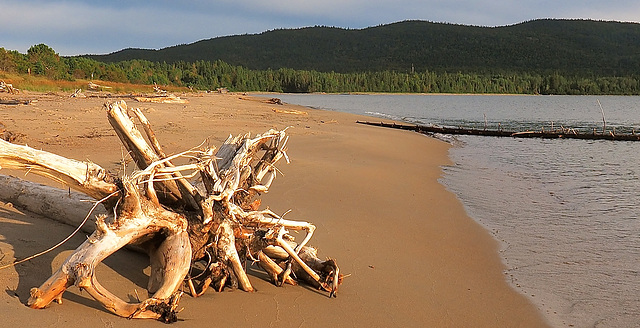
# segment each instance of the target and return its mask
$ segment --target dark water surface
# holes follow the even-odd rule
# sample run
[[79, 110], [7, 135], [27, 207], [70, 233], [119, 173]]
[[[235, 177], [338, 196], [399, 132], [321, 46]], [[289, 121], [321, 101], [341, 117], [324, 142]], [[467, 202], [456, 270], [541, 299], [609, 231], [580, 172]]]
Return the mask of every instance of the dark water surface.
[[[507, 268], [504, 275], [512, 285], [539, 306], [552, 324], [558, 327], [640, 327], [640, 222], [638, 208], [640, 204], [640, 142], [525, 139], [467, 136], [454, 137], [450, 155], [455, 164], [443, 168], [445, 174], [441, 182], [459, 197], [470, 216], [485, 226], [501, 244], [501, 255]], [[318, 108], [401, 120], [414, 123], [527, 130], [564, 126], [589, 131], [603, 128], [603, 110], [607, 130], [625, 131], [640, 130], [640, 96], [507, 96], [459, 95], [303, 95], [278, 95], [284, 102]]]

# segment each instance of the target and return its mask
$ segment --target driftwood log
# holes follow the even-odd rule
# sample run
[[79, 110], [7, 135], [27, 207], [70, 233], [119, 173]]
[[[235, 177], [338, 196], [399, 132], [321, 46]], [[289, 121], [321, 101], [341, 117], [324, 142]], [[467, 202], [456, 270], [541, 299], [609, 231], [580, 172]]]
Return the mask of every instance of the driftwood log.
[[[260, 201], [255, 199], [260, 193], [267, 192], [278, 171], [274, 165], [283, 157], [288, 161], [286, 150], [288, 137], [284, 131], [271, 130], [251, 138], [249, 134], [229, 138], [218, 148], [192, 149], [170, 156], [164, 153], [147, 119], [138, 109], [127, 109], [124, 100], [105, 104], [109, 121], [139, 169], [128, 175], [117, 177], [94, 163], [79, 161], [0, 140], [0, 168], [27, 170], [59, 181], [95, 199], [105, 207], [107, 213], [96, 216], [96, 229], [89, 238], [74, 251], [54, 274], [38, 288], [33, 288], [27, 305], [33, 308], [44, 308], [54, 301], [61, 302], [64, 291], [74, 285], [85, 290], [108, 310], [120, 316], [130, 318], [154, 318], [168, 323], [176, 320], [176, 307], [184, 289], [195, 298], [204, 293], [210, 285], [219, 291], [229, 285], [246, 291], [254, 291], [244, 269], [248, 259], [257, 262], [277, 285], [302, 281], [328, 292], [329, 296], [334, 296], [343, 278], [334, 259], [320, 260], [316, 249], [307, 245], [316, 227], [311, 223], [286, 219], [268, 209], [259, 210]], [[148, 286], [151, 297], [138, 303], [125, 302], [104, 288], [95, 277], [95, 267], [116, 250], [133, 243], [149, 253], [151, 270]], [[288, 230], [306, 231], [304, 239], [297, 244]], [[146, 137], [138, 130], [133, 117], [138, 121]]]
[[165, 93], [159, 93], [154, 95], [140, 96], [133, 96], [132, 98], [139, 102], [163, 103], [188, 103], [188, 100], [179, 97], [173, 94], [169, 94]]
[[606, 131], [606, 125], [603, 126], [603, 133], [598, 133], [595, 129], [591, 132], [579, 132], [572, 128], [566, 128], [562, 126], [554, 130], [553, 125], [551, 130], [529, 131], [511, 131], [499, 129], [495, 130], [457, 127], [445, 127], [430, 125], [423, 125], [403, 124], [379, 122], [357, 121], [355, 123], [367, 125], [397, 129], [414, 131], [425, 134], [435, 134], [466, 135], [519, 138], [565, 139], [602, 140], [625, 141], [640, 141], [640, 135], [634, 130], [629, 133], [616, 133], [615, 129]]
[[107, 86], [99, 85], [95, 83], [90, 81], [87, 86], [87, 87], [89, 90], [98, 91], [106, 89], [111, 89], [112, 87]]

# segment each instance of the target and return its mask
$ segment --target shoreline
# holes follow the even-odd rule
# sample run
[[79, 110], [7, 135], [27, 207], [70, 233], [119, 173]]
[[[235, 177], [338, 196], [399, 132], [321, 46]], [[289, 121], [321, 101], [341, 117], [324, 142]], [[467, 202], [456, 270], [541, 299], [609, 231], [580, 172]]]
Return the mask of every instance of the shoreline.
[[294, 93], [266, 92], [252, 91], [243, 93], [252, 96], [285, 94], [306, 95], [304, 94], [313, 95], [381, 95], [415, 95], [426, 96], [433, 95], [437, 96], [442, 95], [450, 95], [473, 96], [553, 96], [555, 95], [532, 94], [521, 94], [499, 93], [432, 93], [418, 92], [414, 93], [392, 92], [340, 92], [336, 93], [324, 92], [295, 93]]
[[[320, 257], [336, 257], [343, 273], [349, 274], [335, 299], [331, 300], [303, 286], [274, 287], [256, 270], [250, 268], [250, 278], [258, 291], [252, 294], [238, 291], [220, 293], [208, 292], [201, 298], [182, 297], [181, 305], [185, 310], [178, 325], [207, 326], [211, 323], [250, 326], [269, 324], [281, 326], [463, 326], [486, 327], [508, 326], [537, 327], [548, 325], [539, 309], [525, 296], [510, 286], [502, 271], [505, 267], [498, 254], [499, 244], [482, 225], [468, 216], [458, 197], [437, 181], [443, 174], [441, 167], [449, 163], [447, 143], [421, 135], [357, 125], [354, 121], [361, 116], [291, 105], [273, 105], [249, 95], [187, 95], [188, 104], [148, 104], [127, 100], [128, 107], [140, 107], [148, 117], [167, 152], [174, 153], [196, 145], [208, 137], [210, 144], [218, 145], [231, 133], [261, 133], [272, 127], [279, 128], [290, 126], [289, 155], [293, 163], [278, 165], [283, 174], [274, 181], [270, 193], [263, 197], [263, 203], [277, 212], [292, 211], [287, 217], [313, 222], [318, 228], [310, 243], [320, 249]], [[25, 135], [19, 143], [77, 159], [89, 159], [110, 170], [119, 170], [120, 147], [100, 109], [105, 99], [71, 99], [65, 96], [47, 96], [33, 93], [41, 100], [28, 106], [1, 106], [0, 119], [6, 129]], [[41, 284], [70, 251], [66, 250], [0, 272], [0, 279], [15, 295], [4, 293], [0, 298], [6, 305], [0, 311], [10, 324], [39, 324], [62, 320], [72, 328], [94, 323], [144, 326], [158, 323], [143, 320], [129, 321], [105, 312], [90, 298], [73, 287], [64, 295], [65, 303], [40, 311], [28, 309], [23, 304], [30, 288]], [[2, 265], [13, 257], [26, 257], [73, 229], [16, 209], [2, 202], [0, 208], [0, 250], [5, 255]], [[100, 266], [99, 279], [117, 294], [130, 295], [133, 289], [143, 290], [146, 285], [145, 265], [132, 264], [131, 258], [140, 260], [137, 254], [117, 254]], [[84, 236], [76, 236], [65, 249], [73, 249]]]

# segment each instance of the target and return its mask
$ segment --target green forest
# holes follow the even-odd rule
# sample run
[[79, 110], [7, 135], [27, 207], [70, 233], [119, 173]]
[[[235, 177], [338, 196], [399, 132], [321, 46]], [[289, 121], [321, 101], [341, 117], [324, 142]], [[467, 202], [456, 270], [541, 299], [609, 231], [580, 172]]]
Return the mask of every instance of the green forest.
[[[117, 61], [100, 61], [86, 56], [62, 57], [53, 49], [43, 43], [30, 47], [26, 54], [0, 48], [0, 71], [46, 77], [55, 80], [98, 80], [142, 84], [153, 84], [186, 87], [196, 90], [214, 90], [218, 88], [227, 88], [232, 91], [288, 92], [295, 93], [323, 92], [332, 93], [363, 92], [416, 93], [482, 93], [582, 95], [593, 94], [640, 95], [640, 71], [627, 69], [628, 74], [605, 74], [611, 70], [605, 67], [591, 70], [579, 69], [574, 70], [530, 67], [526, 68], [503, 67], [479, 66], [456, 69], [448, 68], [398, 70], [390, 69], [353, 71], [348, 72], [322, 71], [313, 69], [275, 68], [251, 69], [241, 65], [233, 65], [221, 60], [192, 60], [153, 61], [141, 59], [132, 59]], [[627, 56], [627, 62], [636, 63], [640, 55]], [[616, 67], [623, 65], [617, 61]]]
[[640, 24], [586, 20], [540, 19], [507, 26], [486, 27], [436, 23], [425, 21], [406, 21], [360, 29], [347, 29], [320, 26], [295, 29], [278, 29], [257, 34], [220, 37], [156, 50], [148, 49], [126, 49], [105, 55], [91, 55], [87, 57], [105, 62], [116, 62], [135, 59], [172, 63], [183, 61], [188, 62], [221, 60], [232, 65], [241, 66], [254, 70], [289, 68], [309, 71], [350, 73], [391, 71], [402, 72], [454, 72], [470, 73], [493, 72], [536, 72], [540, 73], [557, 72], [563, 75], [575, 74], [605, 76], [623, 76], [640, 73]]

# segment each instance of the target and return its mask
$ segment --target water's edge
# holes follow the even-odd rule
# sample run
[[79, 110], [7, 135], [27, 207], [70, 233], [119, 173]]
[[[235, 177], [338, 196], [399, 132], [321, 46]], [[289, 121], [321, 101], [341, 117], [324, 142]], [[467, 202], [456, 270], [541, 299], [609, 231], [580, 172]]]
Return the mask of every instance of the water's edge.
[[[459, 199], [469, 217], [483, 226], [500, 243], [499, 255], [505, 267], [505, 279], [516, 291], [525, 295], [554, 327], [640, 327], [640, 269], [637, 264], [640, 253], [640, 222], [636, 210], [640, 202], [640, 168], [634, 164], [640, 162], [640, 142], [522, 139], [469, 136], [439, 138], [455, 144], [449, 149], [449, 158], [453, 164], [442, 167], [443, 175], [439, 182]], [[414, 123], [472, 127], [495, 126], [517, 130], [537, 130], [552, 126], [574, 127], [589, 130], [603, 128], [603, 115], [606, 111], [606, 127], [640, 132], [640, 96], [524, 96], [442, 95], [282, 95], [282, 101], [318, 109], [331, 110]]]
[[456, 138], [452, 138], [437, 136], [427, 136], [433, 137], [450, 144], [449, 152], [448, 156], [452, 163], [441, 167], [443, 175], [438, 181], [449, 192], [455, 195], [458, 200], [463, 207], [468, 217], [475, 222], [481, 225], [487, 232], [496, 241], [499, 246], [497, 256], [499, 256], [503, 265], [503, 272], [505, 280], [514, 291], [529, 300], [538, 310], [541, 315], [551, 327], [563, 327], [568, 325], [560, 318], [556, 307], [560, 306], [559, 302], [545, 302], [544, 300], [553, 297], [550, 295], [542, 296], [542, 291], [523, 287], [519, 282], [517, 276], [512, 272], [514, 266], [510, 263], [509, 258], [505, 256], [504, 252], [510, 247], [507, 241], [500, 236], [499, 229], [489, 224], [474, 214], [469, 205], [463, 198], [460, 191], [451, 186], [451, 171], [455, 166], [460, 164], [455, 162], [452, 152], [456, 150], [456, 147], [464, 147], [464, 144]]

